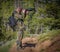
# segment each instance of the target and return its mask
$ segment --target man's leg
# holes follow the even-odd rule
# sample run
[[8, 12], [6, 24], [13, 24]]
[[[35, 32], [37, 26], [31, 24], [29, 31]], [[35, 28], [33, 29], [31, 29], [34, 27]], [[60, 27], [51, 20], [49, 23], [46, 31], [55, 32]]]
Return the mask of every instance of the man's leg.
[[22, 32], [20, 30], [18, 33], [17, 42], [17, 46], [21, 48], [22, 48]]
[[23, 27], [23, 22], [19, 22], [18, 26], [19, 24], [18, 35], [17, 39], [18, 37], [18, 43], [19, 41], [18, 46], [18, 47], [22, 48], [22, 40], [24, 32], [23, 34], [23, 28], [20, 27]]

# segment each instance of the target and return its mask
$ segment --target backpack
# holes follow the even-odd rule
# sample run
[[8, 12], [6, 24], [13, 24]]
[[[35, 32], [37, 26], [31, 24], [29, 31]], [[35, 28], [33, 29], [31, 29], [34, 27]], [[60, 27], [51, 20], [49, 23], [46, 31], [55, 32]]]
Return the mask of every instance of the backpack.
[[14, 30], [16, 29], [14, 29], [17, 24], [17, 20], [13, 17], [15, 16], [10, 16], [8, 20], [9, 20], [9, 26]]

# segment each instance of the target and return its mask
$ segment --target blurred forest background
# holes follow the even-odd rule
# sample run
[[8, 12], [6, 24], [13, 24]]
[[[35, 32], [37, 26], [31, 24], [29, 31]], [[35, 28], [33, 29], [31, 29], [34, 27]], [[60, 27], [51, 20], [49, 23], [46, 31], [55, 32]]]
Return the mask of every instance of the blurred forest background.
[[[49, 32], [53, 30], [57, 30], [56, 31], [60, 29], [60, 0], [18, 0], [20, 1], [12, 0], [0, 0], [0, 41], [6, 41], [14, 39], [16, 39], [17, 35], [17, 32], [13, 32], [11, 28], [7, 27], [6, 24], [8, 21], [8, 19], [11, 15], [13, 11], [14, 11], [17, 4], [18, 2], [20, 5], [20, 7], [25, 8], [35, 8], [36, 10], [35, 14], [33, 16], [29, 14], [32, 14], [33, 11], [28, 14], [30, 15], [27, 15], [24, 22], [26, 30], [25, 29], [24, 34], [25, 38], [27, 36], [34, 36], [48, 32]], [[32, 16], [32, 18], [29, 17]]]

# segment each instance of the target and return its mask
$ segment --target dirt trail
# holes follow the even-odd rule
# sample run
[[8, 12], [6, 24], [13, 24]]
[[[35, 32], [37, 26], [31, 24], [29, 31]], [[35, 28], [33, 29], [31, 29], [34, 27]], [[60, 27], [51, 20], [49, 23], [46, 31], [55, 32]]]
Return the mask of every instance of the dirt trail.
[[42, 43], [38, 42], [36, 38], [31, 38], [29, 37], [25, 38], [22, 40], [23, 44], [24, 46], [25, 44], [25, 48], [23, 49], [19, 49], [21, 50], [17, 51], [16, 46], [16, 44], [15, 44], [10, 48], [9, 52], [56, 52], [60, 52], [60, 36], [57, 37], [52, 40], [46, 40], [43, 42]]
[[35, 52], [35, 47], [37, 43], [37, 39], [35, 38], [33, 38], [27, 37], [23, 39], [22, 42], [22, 43], [24, 47], [23, 49], [17, 50], [16, 42], [10, 49], [9, 52]]

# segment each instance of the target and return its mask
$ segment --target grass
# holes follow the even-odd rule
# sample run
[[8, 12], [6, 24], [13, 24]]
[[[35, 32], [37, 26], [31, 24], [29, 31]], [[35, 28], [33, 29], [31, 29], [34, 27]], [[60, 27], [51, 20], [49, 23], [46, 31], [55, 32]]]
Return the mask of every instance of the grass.
[[10, 47], [11, 47], [11, 45], [16, 41], [14, 40], [10, 40], [12, 41], [8, 41], [5, 45], [1, 46], [0, 47], [0, 52], [8, 52]]
[[47, 32], [39, 35], [38, 38], [39, 41], [42, 42], [49, 39], [52, 39], [57, 36], [60, 35], [60, 30], [53, 30], [48, 32]]

